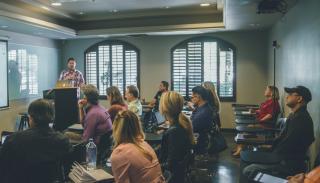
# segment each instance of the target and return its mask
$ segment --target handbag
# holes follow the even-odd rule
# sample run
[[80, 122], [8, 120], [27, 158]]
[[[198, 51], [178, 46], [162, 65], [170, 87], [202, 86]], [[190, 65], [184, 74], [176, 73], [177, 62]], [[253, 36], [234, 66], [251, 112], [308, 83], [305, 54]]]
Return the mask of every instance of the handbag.
[[210, 129], [209, 138], [208, 153], [211, 154], [219, 153], [226, 149], [227, 149], [227, 145], [226, 141], [224, 137], [220, 131], [217, 127], [214, 127], [211, 131]]

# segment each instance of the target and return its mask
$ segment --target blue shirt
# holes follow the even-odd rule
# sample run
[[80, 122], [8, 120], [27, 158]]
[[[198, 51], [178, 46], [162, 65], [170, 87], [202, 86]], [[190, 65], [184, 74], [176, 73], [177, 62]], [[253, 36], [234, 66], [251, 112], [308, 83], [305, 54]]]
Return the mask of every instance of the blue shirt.
[[210, 129], [214, 121], [213, 113], [213, 109], [210, 107], [208, 103], [205, 103], [205, 104], [199, 107], [196, 107], [194, 111], [192, 112], [191, 119], [193, 127], [193, 131], [198, 133], [206, 130], [207, 131]]

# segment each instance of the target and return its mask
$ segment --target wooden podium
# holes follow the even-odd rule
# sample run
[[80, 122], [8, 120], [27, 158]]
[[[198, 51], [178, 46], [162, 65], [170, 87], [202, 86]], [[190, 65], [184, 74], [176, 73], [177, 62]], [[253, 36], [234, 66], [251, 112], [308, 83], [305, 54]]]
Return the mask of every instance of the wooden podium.
[[55, 88], [57, 89], [53, 89], [54, 101], [55, 116], [53, 128], [58, 131], [62, 131], [66, 129], [69, 126], [75, 123], [79, 122], [78, 100], [78, 92], [79, 88]]

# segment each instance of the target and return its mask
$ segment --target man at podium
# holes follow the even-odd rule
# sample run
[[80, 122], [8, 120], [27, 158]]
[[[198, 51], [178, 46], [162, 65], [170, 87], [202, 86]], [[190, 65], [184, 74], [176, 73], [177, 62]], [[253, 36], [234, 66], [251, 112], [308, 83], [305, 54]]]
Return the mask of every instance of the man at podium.
[[67, 70], [63, 70], [60, 75], [59, 80], [67, 80], [72, 82], [73, 87], [81, 87], [85, 82], [82, 73], [78, 70], [74, 69], [76, 68], [76, 60], [72, 57], [68, 59], [67, 64], [68, 68]]

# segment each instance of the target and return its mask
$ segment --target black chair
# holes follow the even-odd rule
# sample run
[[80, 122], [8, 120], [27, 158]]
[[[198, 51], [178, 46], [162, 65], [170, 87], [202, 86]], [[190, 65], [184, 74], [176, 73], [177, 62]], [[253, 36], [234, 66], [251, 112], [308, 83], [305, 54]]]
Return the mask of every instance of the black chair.
[[112, 134], [112, 130], [104, 134], [100, 137], [100, 141], [98, 145], [97, 143], [97, 164], [100, 165], [104, 165], [109, 157], [110, 157], [112, 150], [113, 141]]
[[[182, 177], [184, 178], [184, 182], [187, 183], [192, 183], [191, 178], [192, 164], [193, 166], [195, 156], [194, 153], [193, 149], [190, 149], [190, 150], [185, 156], [183, 160], [177, 163], [175, 163], [174, 167], [174, 171], [177, 171], [175, 172], [171, 171], [164, 167], [162, 167], [163, 173], [164, 176], [167, 183], [175, 183], [175, 181], [179, 181], [177, 180], [173, 180], [178, 178], [179, 179]], [[178, 180], [180, 181], [182, 181], [182, 180]], [[176, 176], [175, 174], [176, 172]]]

